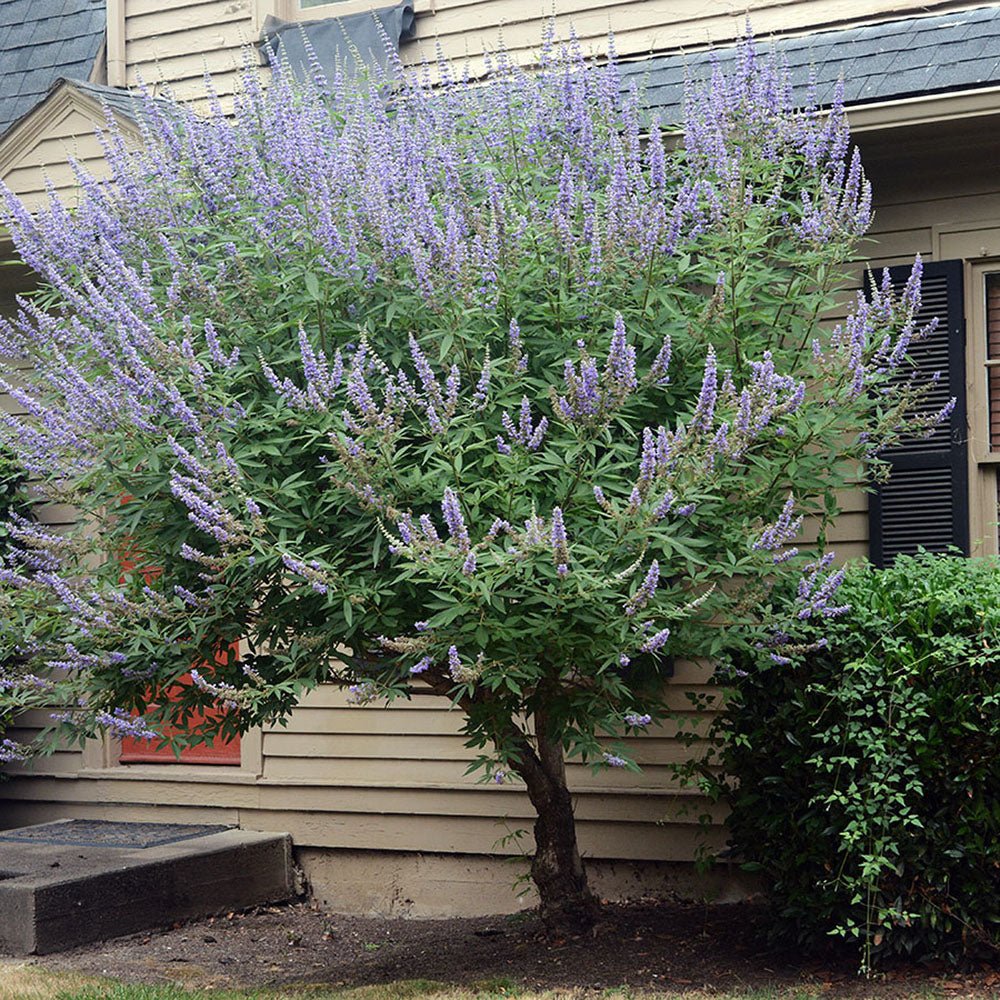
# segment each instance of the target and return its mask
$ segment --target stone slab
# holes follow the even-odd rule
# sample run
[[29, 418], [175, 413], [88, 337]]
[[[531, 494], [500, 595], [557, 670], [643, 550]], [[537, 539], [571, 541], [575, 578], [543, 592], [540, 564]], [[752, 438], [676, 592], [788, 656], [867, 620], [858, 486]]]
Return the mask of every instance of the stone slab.
[[[189, 837], [175, 824], [165, 824], [159, 835], [145, 822], [130, 841], [128, 831], [119, 829], [101, 845], [72, 841], [71, 820], [0, 834], [0, 953], [43, 954], [212, 913], [292, 898], [294, 889], [290, 838], [286, 835], [218, 828], [188, 830]], [[49, 827], [38, 836], [23, 832]], [[112, 846], [112, 841], [130, 846]]]
[[86, 847], [124, 847], [145, 848], [203, 836], [231, 828], [219, 825], [201, 825], [73, 819], [57, 821], [9, 830], [0, 831], [0, 848], [4, 842], [42, 843]]

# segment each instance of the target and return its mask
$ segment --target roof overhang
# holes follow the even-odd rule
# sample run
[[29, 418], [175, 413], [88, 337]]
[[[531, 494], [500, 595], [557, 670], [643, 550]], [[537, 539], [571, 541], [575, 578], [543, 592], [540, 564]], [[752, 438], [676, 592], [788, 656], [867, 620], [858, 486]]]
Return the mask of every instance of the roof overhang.
[[847, 109], [852, 132], [859, 133], [890, 130], [896, 128], [989, 117], [1000, 115], [1000, 85], [961, 91], [905, 97], [870, 104], [856, 105]]

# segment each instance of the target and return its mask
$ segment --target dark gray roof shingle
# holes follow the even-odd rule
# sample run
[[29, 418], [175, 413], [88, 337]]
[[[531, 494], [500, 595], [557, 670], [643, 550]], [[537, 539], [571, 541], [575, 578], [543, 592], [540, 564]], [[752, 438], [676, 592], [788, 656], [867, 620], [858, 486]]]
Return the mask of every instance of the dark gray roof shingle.
[[[817, 101], [821, 104], [831, 103], [838, 79], [843, 75], [845, 102], [854, 104], [895, 99], [929, 93], [960, 90], [1000, 84], [1000, 4], [975, 8], [845, 28], [830, 29], [799, 36], [757, 42], [762, 50], [772, 49], [788, 65], [796, 101], [805, 102], [810, 73], [815, 73]], [[621, 65], [623, 80], [633, 79], [645, 88], [646, 103], [667, 123], [681, 121], [685, 80], [701, 81], [710, 75], [713, 58], [724, 67], [735, 58], [735, 47], [660, 56]]]
[[[71, 79], [66, 81], [78, 90], [91, 97], [103, 106], [107, 106], [112, 112], [137, 122], [142, 121], [145, 100], [140, 92]], [[164, 98], [156, 98], [156, 103], [169, 112], [173, 106], [169, 100]]]
[[29, 112], [46, 94], [53, 83], [60, 77], [88, 78], [104, 38], [106, 17], [104, 0], [1, 0], [0, 5], [0, 134], [5, 133], [11, 124]]

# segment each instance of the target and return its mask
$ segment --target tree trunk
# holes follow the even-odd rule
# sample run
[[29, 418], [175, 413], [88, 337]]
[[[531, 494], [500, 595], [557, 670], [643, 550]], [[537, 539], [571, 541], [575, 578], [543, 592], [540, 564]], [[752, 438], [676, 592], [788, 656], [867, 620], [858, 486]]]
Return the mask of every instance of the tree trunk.
[[540, 897], [542, 919], [549, 933], [562, 936], [584, 933], [592, 929], [599, 915], [599, 901], [589, 888], [585, 871], [578, 849], [572, 801], [566, 782], [565, 766], [561, 742], [549, 739], [546, 717], [535, 714], [537, 753], [528, 745], [523, 748], [520, 772], [537, 815], [534, 830], [536, 848], [531, 867], [531, 876]]
[[[578, 935], [592, 931], [600, 914], [600, 901], [590, 890], [582, 860], [578, 849], [572, 799], [567, 785], [562, 741], [555, 737], [546, 712], [536, 706], [533, 714], [537, 746], [532, 746], [524, 732], [510, 720], [503, 726], [504, 732], [495, 738], [497, 745], [514, 746], [518, 760], [510, 765], [525, 783], [528, 794], [537, 816], [534, 827], [536, 847], [531, 866], [531, 877], [540, 897], [540, 913], [548, 933], [553, 936]], [[453, 682], [450, 677], [431, 675], [425, 678], [436, 693], [449, 698]], [[474, 700], [468, 697], [459, 703], [470, 719], [473, 714]]]

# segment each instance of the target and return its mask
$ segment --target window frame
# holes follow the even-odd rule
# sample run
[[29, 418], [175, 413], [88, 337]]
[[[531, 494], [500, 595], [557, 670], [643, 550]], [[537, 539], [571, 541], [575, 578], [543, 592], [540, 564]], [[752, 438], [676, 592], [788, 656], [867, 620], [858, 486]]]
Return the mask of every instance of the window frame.
[[[274, 15], [286, 21], [307, 21], [327, 19], [372, 11], [391, 5], [391, 0], [339, 0], [339, 2], [328, 2], [312, 7], [302, 8], [299, 0], [271, 0], [265, 5], [269, 8], [266, 12]], [[413, 0], [414, 10], [417, 17], [435, 12], [435, 0]]]
[[994, 556], [1000, 554], [1000, 539], [998, 535], [998, 485], [1000, 474], [1000, 451], [991, 451], [990, 442], [989, 388], [987, 378], [987, 305], [986, 280], [988, 275], [1000, 275], [1000, 255], [966, 263], [966, 283], [965, 294], [968, 329], [966, 357], [966, 392], [969, 403], [967, 412], [969, 480], [970, 531], [971, 553], [976, 556]]
[[[195, 780], [236, 783], [257, 781], [263, 774], [263, 731], [261, 727], [254, 727], [240, 735], [239, 760], [224, 763], [207, 761], [197, 762], [165, 758], [159, 761], [122, 761], [122, 741], [105, 732], [100, 738], [85, 740], [79, 775], [90, 778], [108, 778], [142, 780]], [[240, 640], [240, 650], [244, 649], [244, 641]]]

